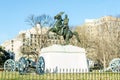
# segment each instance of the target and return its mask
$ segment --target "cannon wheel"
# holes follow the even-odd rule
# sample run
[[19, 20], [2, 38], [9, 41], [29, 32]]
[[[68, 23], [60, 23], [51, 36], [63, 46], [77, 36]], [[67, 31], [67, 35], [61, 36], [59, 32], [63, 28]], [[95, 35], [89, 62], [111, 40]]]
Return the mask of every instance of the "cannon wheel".
[[28, 64], [26, 59], [24, 58], [26, 57], [21, 57], [19, 60], [19, 74], [21, 75], [26, 73], [27, 72]]
[[112, 60], [109, 65], [113, 73], [114, 72], [120, 72], [120, 58], [116, 58]]
[[10, 59], [9, 59], [5, 61], [4, 66], [4, 70], [7, 71], [15, 71], [16, 65], [14, 60]]
[[36, 65], [36, 73], [39, 74], [44, 74], [45, 70], [45, 61], [43, 57], [41, 55], [41, 58], [40, 56]]

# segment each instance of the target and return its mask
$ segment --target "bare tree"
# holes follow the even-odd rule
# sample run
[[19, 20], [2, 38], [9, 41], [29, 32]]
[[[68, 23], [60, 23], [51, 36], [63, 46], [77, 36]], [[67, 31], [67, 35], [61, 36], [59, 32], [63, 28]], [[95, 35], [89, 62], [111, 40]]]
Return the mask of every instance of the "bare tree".
[[[108, 67], [110, 62], [113, 58], [119, 58], [120, 56], [119, 57], [120, 45], [120, 29], [119, 25], [120, 26], [118, 22], [116, 21], [112, 22], [114, 21], [111, 22], [103, 21], [103, 23], [99, 25], [95, 26], [94, 27], [95, 29], [93, 30], [96, 30], [95, 37], [93, 34], [92, 36], [90, 32], [87, 32], [88, 26], [83, 25], [82, 27], [77, 27], [77, 29], [76, 29], [80, 35], [80, 39], [82, 39], [81, 42], [82, 40], [82, 45], [80, 45], [80, 47], [84, 47], [87, 51], [87, 56], [91, 59], [98, 62], [102, 65], [103, 65], [104, 68]], [[93, 27], [89, 27], [92, 28], [93, 28]], [[93, 38], [90, 38], [91, 37]]]
[[[35, 31], [36, 29], [36, 34], [34, 34], [30, 33], [30, 36], [32, 37], [26, 38], [24, 33], [23, 35], [23, 46], [21, 46], [21, 51], [23, 54], [30, 53], [39, 53], [40, 49], [45, 46], [44, 45], [44, 44], [46, 40], [44, 39], [46, 39], [44, 35], [42, 34], [42, 28], [45, 27], [51, 27], [53, 25], [54, 21], [52, 17], [48, 15], [44, 14], [39, 16], [31, 15], [29, 16], [26, 21], [30, 26], [34, 27]], [[36, 27], [37, 24], [41, 25], [40, 26], [40, 28]], [[34, 38], [34, 42], [33, 43], [32, 38]], [[41, 31], [40, 30], [41, 33], [39, 33], [39, 31], [40, 29]]]
[[26, 22], [33, 27], [37, 26], [35, 25], [39, 23], [42, 27], [46, 27], [45, 26], [49, 27], [53, 26], [54, 21], [52, 17], [48, 15], [44, 14], [39, 16], [31, 15], [29, 16], [25, 22]]

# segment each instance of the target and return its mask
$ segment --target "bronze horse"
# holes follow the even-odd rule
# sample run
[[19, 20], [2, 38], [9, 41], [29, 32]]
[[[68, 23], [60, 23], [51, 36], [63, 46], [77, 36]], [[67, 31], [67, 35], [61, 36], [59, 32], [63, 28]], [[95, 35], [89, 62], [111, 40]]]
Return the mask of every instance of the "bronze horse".
[[62, 22], [63, 20], [62, 21], [62, 16], [60, 16], [64, 13], [62, 12], [60, 13], [55, 16], [54, 15], [54, 19], [56, 19], [56, 21], [53, 27], [51, 28], [47, 31], [47, 35], [49, 35], [49, 32], [52, 32], [57, 34], [58, 35], [63, 36], [64, 39], [67, 45], [68, 44], [70, 43], [70, 40], [74, 35], [79, 43], [80, 41], [79, 36], [77, 32], [74, 31], [73, 33], [69, 28], [67, 31], [65, 30], [65, 34], [61, 33], [64, 32], [64, 31], [62, 31], [63, 26], [64, 26]]

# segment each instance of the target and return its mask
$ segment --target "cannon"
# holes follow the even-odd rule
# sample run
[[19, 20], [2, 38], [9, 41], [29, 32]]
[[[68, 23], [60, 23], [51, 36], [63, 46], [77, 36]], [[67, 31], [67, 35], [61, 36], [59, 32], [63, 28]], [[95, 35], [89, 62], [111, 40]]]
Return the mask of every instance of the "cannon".
[[[30, 58], [21, 57], [19, 60], [19, 74], [21, 74], [21, 75], [25, 74], [29, 72], [33, 69], [37, 74], [43, 74], [45, 70], [45, 66], [44, 59], [41, 57], [39, 58], [37, 62], [35, 62], [29, 59]], [[30, 68], [31, 68], [31, 69], [30, 70]]]
[[20, 75], [21, 75], [35, 71], [37, 74], [43, 74], [45, 70], [45, 62], [43, 57], [38, 57], [40, 58], [36, 57], [37, 61], [34, 61], [28, 57], [21, 57], [18, 62], [19, 62], [19, 69], [18, 70]]
[[12, 52], [8, 50], [9, 51], [7, 51], [2, 48], [0, 48], [0, 52], [2, 53], [1, 59], [2, 59], [1, 63], [4, 64], [4, 70], [10, 71], [14, 71], [16, 67], [14, 66], [16, 66], [16, 62], [14, 60], [15, 54]]
[[113, 72], [120, 72], [120, 58], [114, 58], [114, 59], [110, 61], [109, 65], [110, 66], [103, 71], [107, 71], [111, 70]]
[[112, 72], [120, 72], [120, 58], [116, 58], [114, 59], [110, 62], [109, 67], [111, 68]]
[[14, 60], [10, 59], [9, 59], [5, 61], [4, 66], [4, 70], [7, 71], [15, 71], [16, 67], [16, 64]]

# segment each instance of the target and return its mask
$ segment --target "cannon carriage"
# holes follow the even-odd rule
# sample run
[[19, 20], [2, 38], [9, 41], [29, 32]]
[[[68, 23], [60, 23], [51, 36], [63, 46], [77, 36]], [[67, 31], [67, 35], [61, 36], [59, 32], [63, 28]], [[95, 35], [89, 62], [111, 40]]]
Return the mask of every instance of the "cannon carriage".
[[14, 66], [16, 66], [16, 62], [14, 61], [15, 57], [15, 54], [12, 52], [8, 50], [9, 51], [4, 50], [1, 46], [0, 48], [0, 51], [2, 55], [1, 57], [2, 61], [1, 64], [2, 62], [2, 66], [4, 63], [4, 70], [10, 71], [14, 71], [16, 67]]
[[[44, 59], [40, 57], [39, 57], [37, 53], [35, 52], [30, 52], [32, 53], [27, 53], [27, 56], [24, 56], [20, 58], [18, 62], [19, 62], [19, 70], [18, 68], [19, 74], [23, 75], [21, 74], [24, 74], [32, 72], [36, 72], [38, 74], [43, 74], [44, 72], [44, 63], [43, 65]], [[30, 56], [34, 56], [34, 59], [30, 57]]]
[[107, 68], [103, 71], [109, 71], [109, 70], [113, 72], [120, 72], [120, 58], [115, 58], [111, 60], [109, 64], [108, 68]]

